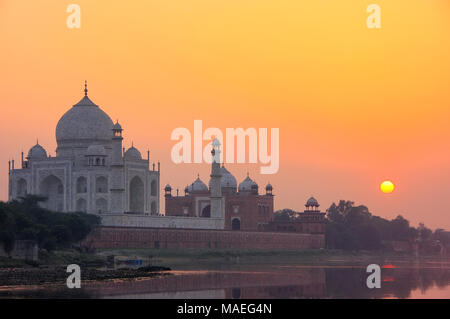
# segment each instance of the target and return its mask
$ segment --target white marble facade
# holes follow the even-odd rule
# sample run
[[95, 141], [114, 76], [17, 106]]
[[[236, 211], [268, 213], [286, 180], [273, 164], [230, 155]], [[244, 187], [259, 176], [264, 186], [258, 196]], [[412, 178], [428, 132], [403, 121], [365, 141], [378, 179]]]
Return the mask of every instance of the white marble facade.
[[133, 146], [126, 151], [122, 146], [122, 128], [118, 122], [114, 124], [108, 115], [89, 99], [86, 86], [84, 98], [68, 110], [60, 119], [56, 128], [57, 149], [54, 157], [49, 156], [44, 148], [38, 143], [30, 149], [26, 158], [22, 155], [20, 163], [11, 161], [9, 165], [9, 200], [28, 194], [44, 195], [49, 199], [43, 205], [51, 210], [64, 212], [75, 211], [81, 211], [98, 214], [121, 214], [125, 213], [145, 215], [158, 215], [160, 211], [160, 165], [150, 164], [149, 155], [144, 160], [138, 149]]

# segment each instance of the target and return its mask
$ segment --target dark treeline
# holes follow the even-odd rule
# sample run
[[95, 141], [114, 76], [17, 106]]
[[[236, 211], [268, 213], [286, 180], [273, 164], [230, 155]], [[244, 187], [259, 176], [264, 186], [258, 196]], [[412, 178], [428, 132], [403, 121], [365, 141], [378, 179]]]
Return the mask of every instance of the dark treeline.
[[65, 248], [79, 242], [83, 239], [90, 233], [92, 229], [99, 225], [100, 221], [97, 216], [84, 213], [65, 213], [53, 212], [40, 207], [39, 203], [47, 199], [44, 197], [32, 195], [27, 196], [10, 202], [0, 202], [0, 243], [8, 253], [13, 249], [15, 240], [33, 240], [37, 242], [40, 247], [49, 250], [53, 250], [57, 248]]
[[[399, 214], [395, 219], [390, 220], [377, 216], [371, 214], [365, 205], [354, 206], [354, 202], [342, 200], [340, 200], [338, 204], [334, 203], [327, 209], [326, 230], [326, 247], [330, 249], [357, 250], [376, 250], [386, 248], [394, 241], [413, 243], [417, 244], [420, 251], [430, 253], [439, 253], [442, 246], [447, 247], [450, 245], [450, 232], [440, 229], [433, 231], [421, 223], [417, 228], [410, 226], [410, 222]], [[275, 212], [275, 220], [294, 220], [298, 217], [298, 213], [289, 209], [286, 209]]]

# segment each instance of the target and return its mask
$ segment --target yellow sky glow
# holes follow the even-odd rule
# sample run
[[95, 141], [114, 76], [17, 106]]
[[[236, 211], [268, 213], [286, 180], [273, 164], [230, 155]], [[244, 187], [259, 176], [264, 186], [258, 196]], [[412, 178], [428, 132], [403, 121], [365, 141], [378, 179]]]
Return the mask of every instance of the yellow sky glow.
[[[388, 218], [401, 214], [415, 224], [423, 222], [432, 227], [449, 227], [450, 144], [450, 5], [448, 0], [303, 1], [241, 0], [213, 1], [208, 0], [130, 1], [45, 0], [41, 1], [3, 0], [0, 4], [0, 77], [2, 133], [0, 161], [5, 167], [1, 172], [0, 199], [7, 199], [7, 160], [13, 157], [18, 161], [22, 150], [27, 152], [37, 139], [53, 155], [56, 147], [54, 129], [60, 116], [81, 98], [84, 79], [88, 80], [90, 97], [114, 119], [119, 119], [124, 128], [125, 147], [134, 143], [143, 153], [150, 147], [152, 159], [162, 161], [161, 183], [182, 189], [200, 173], [203, 180], [208, 180], [209, 168], [207, 164], [174, 165], [170, 159], [170, 133], [177, 127], [193, 128], [193, 119], [202, 119], [204, 127], [280, 128], [280, 171], [274, 176], [258, 175], [259, 165], [229, 165], [238, 180], [243, 180], [248, 169], [261, 188], [269, 181], [274, 187], [276, 208], [303, 209], [304, 202], [313, 193], [324, 209], [338, 199], [347, 199], [367, 205], [373, 213]], [[382, 29], [374, 30], [366, 28], [366, 8], [371, 3], [378, 3], [382, 10]], [[71, 3], [79, 4], [82, 11], [82, 27], [78, 30], [66, 28], [66, 6]], [[380, 180], [386, 176], [396, 181], [396, 191], [385, 197], [378, 189]]]

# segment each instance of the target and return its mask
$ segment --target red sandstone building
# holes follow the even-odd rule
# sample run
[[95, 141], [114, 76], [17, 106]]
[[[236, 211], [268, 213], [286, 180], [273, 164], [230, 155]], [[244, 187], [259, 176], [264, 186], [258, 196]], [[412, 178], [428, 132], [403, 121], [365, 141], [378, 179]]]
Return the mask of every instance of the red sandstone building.
[[[298, 215], [296, 221], [274, 221], [274, 201], [273, 188], [271, 184], [266, 185], [264, 194], [259, 194], [258, 185], [248, 176], [238, 185], [235, 177], [222, 165], [220, 169], [221, 176], [220, 183], [224, 200], [225, 230], [260, 231], [283, 232], [291, 232], [311, 234], [323, 234], [325, 230], [324, 227], [324, 217], [325, 213], [321, 213], [318, 208], [319, 204], [312, 196], [306, 204], [306, 210]], [[165, 198], [166, 216], [205, 217], [210, 217], [210, 188], [198, 177], [193, 183], [185, 188], [183, 195], [172, 196], [172, 189], [170, 185], [166, 185], [165, 190]]]
[[325, 234], [325, 213], [319, 211], [319, 204], [315, 198], [311, 197], [306, 203], [305, 206], [306, 208], [304, 212], [298, 213], [295, 220], [285, 221], [274, 221], [268, 224], [268, 231], [283, 232], [293, 232], [311, 234]]

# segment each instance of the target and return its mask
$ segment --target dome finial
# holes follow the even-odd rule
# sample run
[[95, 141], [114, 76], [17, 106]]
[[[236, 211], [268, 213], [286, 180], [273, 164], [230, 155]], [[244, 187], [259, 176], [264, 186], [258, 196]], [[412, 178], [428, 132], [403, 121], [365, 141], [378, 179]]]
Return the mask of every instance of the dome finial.
[[84, 91], [86, 97], [88, 92], [87, 85], [87, 80], [85, 80], [85, 88]]

